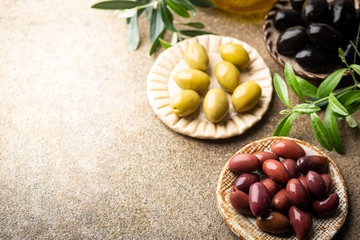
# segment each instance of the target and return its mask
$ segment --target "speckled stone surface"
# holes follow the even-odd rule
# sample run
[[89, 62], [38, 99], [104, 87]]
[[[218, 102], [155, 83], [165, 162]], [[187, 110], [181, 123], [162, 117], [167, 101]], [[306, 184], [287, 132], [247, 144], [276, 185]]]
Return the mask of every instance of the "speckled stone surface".
[[[152, 111], [146, 95], [146, 76], [161, 50], [151, 57], [147, 55], [149, 50], [149, 24], [144, 15], [140, 19], [142, 43], [135, 53], [128, 50], [126, 44], [127, 25], [110, 11], [93, 10], [89, 7], [97, 1], [80, 0], [76, 1], [62, 0], [3, 0], [0, 5], [0, 219], [0, 238], [31, 239], [237, 239], [225, 223], [217, 209], [215, 191], [219, 173], [229, 157], [241, 147], [255, 140], [270, 136], [281, 117], [278, 113], [284, 106], [275, 94], [269, 109], [261, 121], [243, 135], [226, 140], [213, 141], [199, 140], [177, 134], [163, 124]], [[360, 239], [359, 203], [360, 185], [359, 173], [360, 169], [359, 128], [351, 129], [342, 121], [340, 126], [346, 153], [343, 157], [334, 152], [325, 151], [337, 164], [345, 180], [348, 190], [350, 208], [347, 221], [335, 239]], [[207, 30], [237, 38], [250, 44], [258, 50], [273, 73], [282, 71], [266, 52], [262, 39], [261, 28], [262, 21], [213, 9], [198, 9], [196, 20], [206, 23]], [[309, 117], [298, 117], [290, 135], [318, 146], [310, 128]], [[291, 93], [291, 102], [300, 102]], [[360, 113], [354, 116], [360, 120]]]

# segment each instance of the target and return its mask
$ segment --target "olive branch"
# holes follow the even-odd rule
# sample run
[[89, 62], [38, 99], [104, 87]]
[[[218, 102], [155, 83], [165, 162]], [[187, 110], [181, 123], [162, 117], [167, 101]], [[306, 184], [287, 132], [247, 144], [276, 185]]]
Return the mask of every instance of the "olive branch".
[[[110, 1], [105, 1], [94, 4], [91, 8], [109, 10], [116, 10], [117, 16], [126, 20], [128, 27], [127, 43], [129, 49], [134, 51], [139, 47], [140, 41], [140, 34], [138, 20], [139, 17], [144, 11], [146, 16], [150, 21], [150, 40], [152, 44], [149, 53], [151, 56], [160, 45], [166, 49], [180, 41], [192, 37], [205, 34], [214, 34], [210, 32], [202, 30], [206, 26], [200, 22], [179, 22], [174, 20], [173, 12], [183, 18], [189, 19], [188, 18], [197, 16], [195, 6], [202, 7], [213, 7], [214, 5], [207, 0], [124, 0], [112, 0]], [[170, 42], [164, 41], [163, 36], [167, 30], [172, 31], [172, 37]], [[194, 29], [179, 29], [179, 27], [189, 27]]]

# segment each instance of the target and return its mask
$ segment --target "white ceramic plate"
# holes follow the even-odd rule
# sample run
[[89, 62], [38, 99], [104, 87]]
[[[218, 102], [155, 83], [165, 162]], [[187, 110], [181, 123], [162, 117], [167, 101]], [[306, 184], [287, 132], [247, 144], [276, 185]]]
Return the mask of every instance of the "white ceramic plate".
[[[165, 50], [158, 58], [155, 62], [149, 73], [147, 81], [147, 93], [150, 104], [157, 116], [169, 127], [176, 132], [196, 138], [209, 139], [216, 139], [227, 138], [241, 134], [260, 120], [268, 108], [272, 95], [273, 90], [271, 72], [257, 51], [246, 43], [234, 38], [214, 35], [203, 35], [183, 41]], [[184, 118], [179, 117], [171, 111], [170, 102], [173, 96], [182, 90], [175, 82], [173, 77], [178, 71], [189, 68], [183, 57], [184, 51], [188, 45], [197, 42], [203, 45], [208, 53], [210, 62], [206, 73], [209, 75], [211, 83], [209, 88], [220, 88], [215, 76], [214, 70], [217, 63], [223, 61], [218, 51], [220, 45], [230, 42], [236, 43], [241, 45], [248, 51], [250, 58], [250, 64], [248, 68], [240, 72], [240, 82], [251, 81], [256, 82], [262, 89], [262, 95], [260, 101], [253, 109], [248, 112], [239, 114], [233, 108], [231, 102], [231, 94], [227, 93], [230, 105], [230, 108], [227, 116], [222, 122], [214, 124], [206, 119], [202, 109], [202, 96], [200, 106], [196, 112], [189, 116]]]
[[[313, 145], [296, 139], [281, 137], [271, 137], [253, 142], [240, 149], [237, 153], [254, 153], [258, 151], [266, 151], [271, 152], [270, 146], [279, 140], [286, 139], [292, 140], [302, 146], [306, 153], [306, 155], [319, 155], [327, 157], [329, 160], [329, 174], [331, 177], [333, 182], [334, 192], [338, 194], [339, 198], [339, 206], [335, 214], [329, 218], [313, 218], [313, 230], [310, 239], [317, 240], [328, 240], [333, 238], [333, 237], [343, 224], [346, 218], [348, 210], [348, 202], [346, 186], [339, 170], [334, 162], [325, 154]], [[293, 240], [297, 239], [294, 233], [289, 237], [280, 237], [263, 232], [256, 226], [256, 218], [245, 216], [237, 212], [232, 206], [229, 201], [229, 195], [233, 187], [233, 184], [237, 177], [237, 175], [230, 171], [228, 167], [229, 160], [221, 172], [218, 181], [216, 193], [218, 208], [225, 221], [233, 232], [238, 236], [248, 240], [270, 240], [289, 239]], [[263, 179], [264, 174], [259, 174]]]

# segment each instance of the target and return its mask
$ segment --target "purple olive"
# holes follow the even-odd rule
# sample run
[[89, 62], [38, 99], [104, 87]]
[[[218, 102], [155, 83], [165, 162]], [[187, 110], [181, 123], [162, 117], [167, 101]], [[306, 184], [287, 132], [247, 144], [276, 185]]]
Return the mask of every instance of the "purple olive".
[[280, 160], [278, 156], [276, 154], [269, 152], [257, 152], [252, 155], [256, 156], [259, 160], [260, 161], [260, 165], [261, 167], [264, 162], [265, 161], [269, 159]]
[[286, 159], [282, 161], [282, 163], [285, 167], [288, 173], [290, 179], [295, 178], [297, 177], [296, 162], [295, 160], [291, 159]]
[[326, 195], [329, 195], [333, 190], [333, 183], [331, 178], [330, 175], [326, 174], [321, 174], [321, 176], [323, 179], [326, 185], [327, 191], [326, 190]]
[[339, 198], [337, 193], [332, 193], [325, 198], [320, 200], [314, 201], [312, 205], [312, 209], [315, 216], [316, 215], [318, 217], [327, 217], [331, 215], [336, 212], [337, 209], [339, 204]]
[[262, 231], [274, 234], [282, 234], [287, 233], [292, 231], [292, 228], [290, 223], [287, 217], [280, 213], [273, 211], [268, 214], [264, 216], [258, 216], [256, 222], [257, 225]]
[[239, 190], [247, 193], [248, 192], [250, 187], [253, 183], [258, 182], [260, 181], [260, 177], [256, 174], [252, 173], [243, 173], [235, 180], [234, 184], [234, 188], [238, 189]]
[[322, 156], [305, 156], [301, 157], [297, 160], [296, 165], [298, 172], [305, 174], [309, 171], [311, 170], [316, 172], [321, 173], [326, 170], [326, 169], [328, 165], [328, 160], [326, 157]]
[[283, 189], [282, 189], [278, 192], [275, 195], [272, 199], [271, 205], [278, 211], [283, 213], [287, 213], [289, 209], [292, 205], [290, 201], [287, 196], [287, 192], [285, 188]]
[[309, 171], [306, 176], [306, 183], [309, 190], [311, 194], [317, 198], [320, 198], [325, 196], [327, 190], [325, 182], [321, 176], [317, 173], [313, 171]]
[[272, 145], [271, 148], [274, 153], [279, 156], [284, 158], [297, 159], [305, 155], [305, 152], [302, 147], [298, 144], [290, 140], [280, 140]]
[[312, 229], [312, 219], [310, 213], [305, 211], [301, 210], [294, 206], [292, 206], [289, 210], [289, 219], [292, 226], [295, 232], [297, 237], [299, 240], [303, 240], [309, 237], [311, 233]]
[[287, 194], [288, 197], [292, 204], [299, 208], [304, 209], [308, 206], [309, 202], [308, 195], [307, 197], [306, 191], [302, 183], [297, 179], [291, 179], [287, 184], [286, 188]]
[[235, 154], [229, 161], [229, 169], [234, 172], [239, 173], [251, 172], [256, 170], [258, 169], [260, 164], [258, 158], [251, 154], [247, 154], [245, 153], [243, 154]]
[[289, 179], [288, 173], [287, 173], [286, 169], [282, 163], [276, 160], [270, 159], [268, 160], [267, 160], [263, 163], [262, 168], [263, 172], [269, 177], [274, 180], [281, 183], [287, 183]]
[[252, 212], [254, 216], [259, 216], [264, 214], [268, 212], [270, 205], [270, 196], [268, 191], [264, 184], [258, 182], [251, 185], [249, 191], [249, 203], [251, 211]]
[[249, 205], [248, 195], [245, 193], [239, 190], [232, 190], [230, 193], [229, 198], [231, 205], [240, 213], [246, 215], [252, 215]]
[[306, 193], [306, 196], [307, 194], [309, 200], [311, 200], [311, 194], [307, 186], [306, 181], [306, 177], [302, 175], [298, 177], [298, 179], [303, 185], [305, 189]]
[[267, 189], [269, 193], [271, 199], [278, 191], [279, 191], [280, 187], [279, 183], [276, 182], [270, 178], [268, 178], [264, 179], [261, 183], [263, 183]]

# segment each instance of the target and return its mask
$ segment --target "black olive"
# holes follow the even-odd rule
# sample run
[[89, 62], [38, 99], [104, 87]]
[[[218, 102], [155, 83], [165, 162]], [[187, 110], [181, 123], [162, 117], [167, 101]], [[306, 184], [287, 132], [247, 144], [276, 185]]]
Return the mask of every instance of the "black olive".
[[303, 25], [305, 24], [302, 19], [300, 12], [298, 12], [294, 10], [280, 10], [275, 14], [274, 21], [274, 26], [277, 30], [282, 31], [290, 27], [298, 25]]
[[357, 17], [356, 12], [354, 5], [351, 1], [347, 0], [337, 0], [334, 2], [334, 6], [330, 14], [330, 24], [336, 29], [342, 33], [347, 37], [350, 38], [356, 35], [357, 26], [356, 21]]
[[327, 0], [306, 0], [303, 7], [302, 12], [302, 16], [305, 22], [309, 24], [313, 22], [315, 22], [328, 23], [329, 19], [329, 8]]
[[307, 71], [315, 73], [323, 73], [328, 72], [332, 70], [332, 65], [331, 67], [332, 61], [332, 57], [328, 52], [328, 50], [325, 50], [321, 48], [314, 46], [307, 46], [296, 54], [295, 58], [298, 63], [301, 67]]
[[297, 11], [301, 12], [302, 8], [304, 4], [305, 0], [291, 0], [290, 2], [293, 9]]
[[345, 40], [344, 42], [344, 38], [342, 34], [332, 27], [326, 24], [322, 23], [313, 23], [308, 26], [307, 30], [307, 34], [310, 41], [314, 43], [314, 44], [324, 48], [337, 50], [340, 47], [344, 46]]
[[282, 33], [279, 37], [277, 41], [277, 50], [280, 54], [288, 56], [294, 55], [297, 51], [301, 49], [306, 45], [308, 41], [305, 27], [301, 26], [295, 26], [290, 28], [289, 28]]

